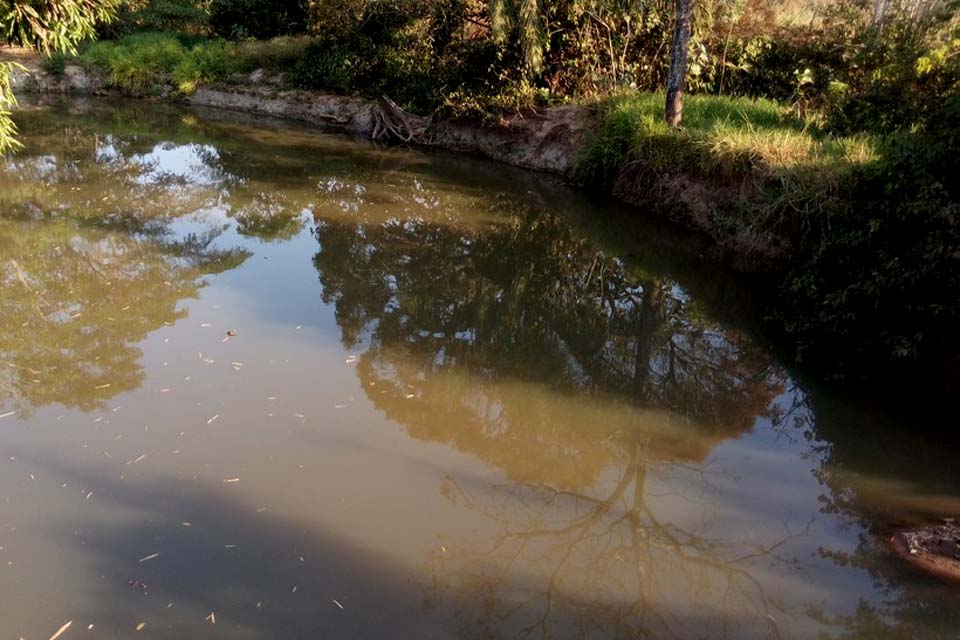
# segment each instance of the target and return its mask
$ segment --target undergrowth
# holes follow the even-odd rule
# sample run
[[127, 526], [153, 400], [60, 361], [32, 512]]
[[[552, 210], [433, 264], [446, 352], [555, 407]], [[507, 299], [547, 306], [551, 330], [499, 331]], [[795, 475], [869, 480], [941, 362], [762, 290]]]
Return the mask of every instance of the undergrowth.
[[200, 38], [184, 34], [158, 32], [130, 34], [117, 40], [96, 42], [89, 45], [76, 59], [81, 65], [104, 72], [109, 86], [134, 94], [154, 93], [172, 85], [179, 93], [190, 94], [202, 83], [225, 79], [234, 74], [246, 73], [258, 68], [277, 71], [291, 64], [300, 57], [311, 42], [311, 38], [304, 36], [285, 36], [266, 41], [250, 41], [230, 42], [225, 40]]
[[741, 194], [740, 210], [727, 213], [741, 218], [741, 223], [781, 231], [809, 228], [817, 215], [830, 208], [853, 171], [876, 160], [881, 143], [878, 138], [864, 134], [841, 137], [822, 132], [815, 122], [798, 118], [787, 106], [770, 100], [702, 95], [686, 96], [682, 130], [674, 131], [663, 120], [664, 100], [661, 94], [631, 92], [612, 96], [599, 103], [600, 123], [577, 163], [577, 177], [585, 184], [608, 190], [622, 170], [634, 164], [653, 174], [682, 174], [733, 188]]

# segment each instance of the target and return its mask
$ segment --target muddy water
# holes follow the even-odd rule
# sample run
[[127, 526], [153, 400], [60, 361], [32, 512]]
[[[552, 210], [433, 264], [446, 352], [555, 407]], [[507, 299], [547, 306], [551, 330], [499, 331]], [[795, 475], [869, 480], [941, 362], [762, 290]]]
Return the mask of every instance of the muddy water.
[[69, 622], [63, 638], [248, 638], [957, 638], [960, 601], [945, 585], [899, 566], [884, 542], [894, 527], [960, 513], [955, 453], [876, 413], [798, 385], [754, 332], [749, 300], [734, 278], [700, 260], [698, 241], [653, 223], [600, 208], [541, 178], [470, 159], [393, 149], [244, 117], [130, 103], [77, 102], [24, 108], [17, 116], [27, 147], [0, 171], [0, 637], [45, 640]]

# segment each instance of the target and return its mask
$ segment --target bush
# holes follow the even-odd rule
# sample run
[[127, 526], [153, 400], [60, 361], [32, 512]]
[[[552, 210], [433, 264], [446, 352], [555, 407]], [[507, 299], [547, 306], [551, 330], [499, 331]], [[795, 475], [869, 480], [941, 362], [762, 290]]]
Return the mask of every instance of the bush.
[[59, 53], [54, 53], [41, 60], [41, 68], [47, 73], [56, 78], [60, 78], [65, 74], [66, 64], [66, 55]]
[[165, 33], [131, 34], [115, 41], [103, 41], [92, 44], [79, 58], [80, 63], [107, 71], [109, 85], [130, 93], [138, 94], [159, 91], [166, 85], [172, 84], [182, 93], [191, 93], [199, 83], [213, 80], [244, 70], [243, 64], [232, 51], [231, 45], [221, 40], [198, 41], [194, 38]]
[[306, 0], [211, 0], [209, 25], [215, 35], [233, 40], [246, 38], [267, 39], [278, 36], [301, 34], [306, 32], [308, 23], [308, 4]]
[[206, 32], [209, 15], [206, 2], [199, 0], [126, 0], [118, 5], [116, 18], [100, 27], [100, 35], [104, 37], [117, 38], [133, 33], [156, 31], [175, 31], [199, 34]]
[[911, 380], [928, 394], [945, 394], [955, 401], [960, 397], [960, 337], [955, 330], [960, 322], [960, 186], [956, 178], [960, 173], [960, 97], [952, 96], [931, 107], [931, 125], [927, 130], [898, 135], [887, 148], [883, 161], [863, 171], [857, 185], [830, 219], [830, 234], [804, 248], [804, 258], [794, 267], [780, 296], [778, 317], [799, 347], [799, 354], [804, 360], [851, 379], [888, 370], [891, 362], [900, 370], [899, 380]]
[[[343, 94], [352, 94], [362, 89], [374, 89], [371, 80], [371, 65], [368, 55], [363, 55], [356, 46], [343, 42], [329, 41], [314, 42], [308, 46], [301, 57], [294, 66], [289, 76], [291, 82], [300, 88], [326, 90]], [[375, 47], [371, 41], [367, 50], [371, 53], [375, 52]]]
[[234, 51], [242, 66], [252, 69], [259, 68], [264, 68], [272, 70], [288, 70], [304, 57], [309, 46], [314, 42], [314, 38], [307, 36], [280, 36], [269, 40], [245, 40], [237, 43]]

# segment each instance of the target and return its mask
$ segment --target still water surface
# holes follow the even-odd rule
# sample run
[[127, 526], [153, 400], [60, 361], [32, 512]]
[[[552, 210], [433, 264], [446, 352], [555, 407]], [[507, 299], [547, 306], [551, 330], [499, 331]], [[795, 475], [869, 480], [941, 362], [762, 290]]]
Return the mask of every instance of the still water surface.
[[799, 385], [754, 331], [749, 299], [731, 276], [698, 259], [698, 240], [596, 205], [544, 179], [481, 161], [395, 149], [246, 117], [131, 103], [93, 102], [26, 107], [17, 115], [27, 147], [0, 169], [0, 637], [46, 640], [68, 621], [67, 638], [959, 638], [960, 599], [943, 585], [900, 566], [884, 545], [892, 527], [960, 513], [956, 453], [872, 412]]

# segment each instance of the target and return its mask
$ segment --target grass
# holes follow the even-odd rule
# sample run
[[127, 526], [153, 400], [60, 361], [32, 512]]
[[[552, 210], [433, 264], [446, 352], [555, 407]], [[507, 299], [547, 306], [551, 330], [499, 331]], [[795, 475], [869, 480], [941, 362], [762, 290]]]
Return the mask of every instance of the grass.
[[[600, 104], [601, 125], [589, 143], [578, 165], [579, 177], [586, 183], [609, 186], [627, 166], [640, 166], [651, 175], [682, 174], [737, 189], [742, 198], [736, 215], [752, 224], [802, 226], [809, 223], [808, 217], [827, 209], [853, 171], [877, 159], [880, 142], [868, 136], [838, 137], [825, 134], [812, 122], [799, 119], [784, 105], [767, 100], [694, 95], [686, 97], [682, 131], [672, 131], [663, 120], [664, 100], [662, 94], [645, 94], [633, 92], [610, 97]], [[783, 220], [796, 214], [805, 220]]]
[[266, 41], [248, 41], [233, 43], [218, 39], [200, 39], [187, 35], [161, 32], [132, 34], [118, 40], [94, 42], [76, 58], [80, 64], [106, 72], [109, 86], [137, 94], [156, 92], [172, 84], [181, 94], [191, 94], [202, 83], [225, 79], [233, 74], [249, 72], [258, 68], [279, 70], [297, 60], [312, 40], [307, 37], [281, 37]]

